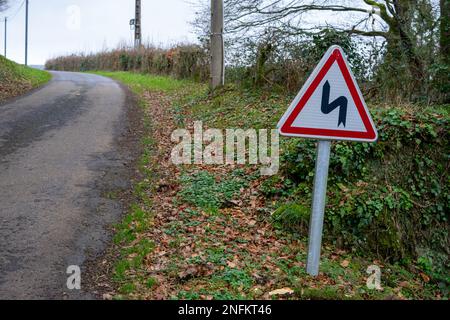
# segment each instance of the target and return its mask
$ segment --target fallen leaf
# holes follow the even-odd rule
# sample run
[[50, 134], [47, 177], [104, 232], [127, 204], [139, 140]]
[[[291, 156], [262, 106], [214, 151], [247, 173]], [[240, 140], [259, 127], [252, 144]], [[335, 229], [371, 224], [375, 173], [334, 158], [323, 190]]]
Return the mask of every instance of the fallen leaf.
[[102, 295], [103, 300], [112, 300], [113, 298], [111, 294], [103, 294], [103, 297]]
[[349, 261], [347, 260], [343, 260], [340, 265], [344, 268], [347, 268], [349, 265]]
[[430, 277], [427, 275], [423, 273], [420, 273], [420, 275], [425, 283], [428, 283], [430, 281]]
[[269, 296], [284, 295], [289, 295], [294, 293], [294, 291], [290, 288], [281, 288], [283, 289], [279, 289], [269, 292]]
[[189, 278], [195, 276], [198, 272], [198, 268], [194, 267], [190, 267], [183, 271], [178, 273], [178, 276], [180, 279], [184, 279]]

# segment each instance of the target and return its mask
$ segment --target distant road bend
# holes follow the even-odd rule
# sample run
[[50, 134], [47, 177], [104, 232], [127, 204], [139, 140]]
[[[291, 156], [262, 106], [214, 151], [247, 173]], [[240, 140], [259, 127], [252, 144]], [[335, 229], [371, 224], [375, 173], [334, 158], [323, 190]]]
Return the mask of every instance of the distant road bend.
[[34, 299], [93, 298], [88, 292], [67, 290], [67, 266], [76, 265], [82, 267], [88, 257], [97, 255], [105, 249], [109, 236], [108, 227], [119, 219], [122, 209], [118, 201], [109, 199], [104, 193], [127, 187], [129, 152], [120, 146], [120, 141], [126, 133], [127, 119], [127, 93], [115, 82], [101, 76], [77, 73], [53, 72], [53, 79], [44, 88], [0, 106], [0, 299]]

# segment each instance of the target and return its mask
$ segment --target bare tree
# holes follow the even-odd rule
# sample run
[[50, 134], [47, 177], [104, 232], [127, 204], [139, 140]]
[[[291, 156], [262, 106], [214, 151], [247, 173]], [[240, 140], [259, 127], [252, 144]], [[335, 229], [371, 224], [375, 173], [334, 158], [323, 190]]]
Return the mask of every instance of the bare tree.
[[[351, 1], [339, 0], [319, 0], [226, 0], [226, 5], [229, 9], [227, 14], [228, 32], [237, 32], [269, 25], [282, 29], [289, 34], [297, 34], [314, 33], [331, 26], [337, 29], [356, 35], [372, 37], [376, 36], [385, 38], [391, 48], [400, 45], [406, 55], [412, 76], [416, 79], [424, 78], [424, 66], [416, 51], [415, 39], [412, 29], [415, 17], [420, 19], [420, 9], [426, 4], [433, 1], [419, 0], [355, 0]], [[342, 19], [330, 18], [321, 20], [316, 14], [317, 20], [307, 22], [318, 12], [327, 13], [339, 12]]]
[[8, 0], [0, 0], [0, 12], [1, 12], [7, 9], [7, 4]]
[[[427, 68], [429, 63], [424, 62], [423, 55], [430, 59], [421, 47], [433, 47], [439, 39], [438, 29], [439, 23], [439, 0], [225, 0], [225, 29], [229, 37], [240, 39], [250, 35], [260, 35], [268, 29], [285, 36], [313, 35], [330, 28], [359, 37], [377, 37], [383, 39], [387, 44], [387, 51], [399, 59], [406, 62], [414, 86], [423, 87], [423, 83], [427, 80]], [[441, 4], [447, 4], [449, 0], [440, 0]], [[201, 25], [201, 18], [196, 22]], [[442, 39], [442, 30], [447, 30], [441, 28], [441, 41]]]

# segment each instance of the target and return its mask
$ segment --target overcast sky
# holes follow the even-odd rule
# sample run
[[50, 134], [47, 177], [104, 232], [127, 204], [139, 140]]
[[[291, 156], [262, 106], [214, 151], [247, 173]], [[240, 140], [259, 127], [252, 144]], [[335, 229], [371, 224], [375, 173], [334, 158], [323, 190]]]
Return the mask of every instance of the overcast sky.
[[[29, 64], [44, 64], [47, 59], [58, 55], [81, 51], [85, 52], [96, 51], [106, 48], [112, 48], [122, 41], [132, 42], [134, 33], [130, 29], [129, 20], [134, 18], [134, 6], [135, 0], [29, 0], [30, 5], [29, 14]], [[189, 23], [193, 17], [195, 9], [187, 0], [142, 0], [143, 39], [159, 45], [168, 45], [179, 42], [196, 41], [196, 38]], [[10, 0], [10, 7], [7, 11], [0, 13], [1, 27], [0, 42], [1, 54], [4, 50], [4, 33], [3, 18], [9, 15], [7, 57], [19, 63], [24, 63], [25, 6], [20, 7], [24, 0]]]

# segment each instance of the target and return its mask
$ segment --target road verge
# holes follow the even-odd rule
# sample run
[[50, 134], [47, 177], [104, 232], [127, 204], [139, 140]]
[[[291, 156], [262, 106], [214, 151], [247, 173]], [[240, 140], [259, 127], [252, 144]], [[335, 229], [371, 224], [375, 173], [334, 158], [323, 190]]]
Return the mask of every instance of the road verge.
[[17, 64], [1, 56], [0, 57], [0, 104], [15, 97], [22, 95], [47, 83], [51, 78], [51, 74], [45, 71], [32, 68]]

